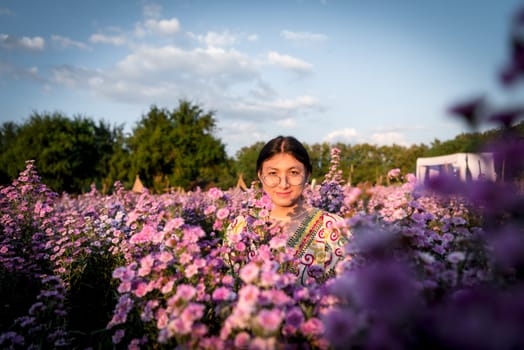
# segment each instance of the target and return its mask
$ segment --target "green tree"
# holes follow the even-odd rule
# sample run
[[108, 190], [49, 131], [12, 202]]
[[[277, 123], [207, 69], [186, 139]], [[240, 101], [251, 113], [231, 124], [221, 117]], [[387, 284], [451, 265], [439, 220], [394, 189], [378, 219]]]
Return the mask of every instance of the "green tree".
[[252, 182], [257, 180], [256, 163], [258, 155], [265, 143], [265, 142], [260, 141], [250, 146], [243, 147], [236, 153], [235, 158], [235, 169], [237, 176], [242, 176], [243, 179], [248, 188]]
[[[17, 166], [16, 153], [9, 151], [12, 147], [15, 142], [17, 136], [19, 131], [19, 126], [12, 122], [7, 122], [1, 125], [0, 132], [0, 184], [7, 184], [11, 182], [18, 174], [18, 172], [22, 170]], [[14, 176], [10, 174], [15, 174]]]
[[183, 99], [179, 104], [178, 108], [171, 111], [152, 106], [149, 112], [141, 118], [128, 140], [130, 155], [131, 171], [140, 176], [145, 186], [160, 192], [171, 187], [180, 187], [186, 189], [193, 189], [198, 186], [203, 188], [214, 186], [232, 184], [235, 177], [230, 173], [229, 160], [225, 151], [225, 147], [220, 140], [213, 135], [216, 125], [213, 112], [204, 112], [202, 108]]
[[330, 161], [330, 152], [332, 147], [327, 143], [316, 143], [312, 145], [304, 144], [309, 154], [313, 170], [312, 173], [312, 180], [315, 180], [318, 185], [323, 181], [325, 174], [329, 171]]
[[[70, 119], [59, 113], [33, 113], [27, 122], [20, 126], [5, 124], [2, 129], [2, 152], [0, 156], [0, 168], [12, 179], [16, 178], [19, 172], [24, 169], [26, 160], [33, 159], [43, 182], [56, 192], [78, 193], [88, 190], [92, 183], [99, 183], [104, 176], [110, 159], [114, 142], [113, 137], [114, 133], [106, 123], [102, 122], [96, 123], [90, 119], [78, 116]], [[3, 135], [8, 135], [5, 139]]]

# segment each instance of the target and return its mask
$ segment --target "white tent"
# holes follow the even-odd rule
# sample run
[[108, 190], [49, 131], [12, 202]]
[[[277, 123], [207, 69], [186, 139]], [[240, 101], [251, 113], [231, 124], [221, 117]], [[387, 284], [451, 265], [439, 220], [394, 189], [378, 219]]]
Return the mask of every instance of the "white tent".
[[496, 177], [493, 154], [491, 153], [457, 153], [448, 155], [434, 157], [418, 158], [416, 165], [416, 176], [419, 182], [423, 182], [430, 177], [445, 173], [451, 174], [464, 181], [473, 180], [477, 180], [481, 178], [487, 179], [495, 181]]

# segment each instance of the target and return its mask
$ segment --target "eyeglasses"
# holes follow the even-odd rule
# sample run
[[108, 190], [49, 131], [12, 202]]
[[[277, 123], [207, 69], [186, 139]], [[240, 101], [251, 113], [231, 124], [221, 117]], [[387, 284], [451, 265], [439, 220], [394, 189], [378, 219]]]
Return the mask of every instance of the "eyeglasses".
[[[286, 177], [287, 183], [292, 186], [302, 185], [305, 177], [303, 173], [298, 171], [294, 171], [287, 174]], [[261, 177], [265, 185], [271, 188], [277, 186], [281, 183], [282, 179], [279, 175], [272, 173]]]

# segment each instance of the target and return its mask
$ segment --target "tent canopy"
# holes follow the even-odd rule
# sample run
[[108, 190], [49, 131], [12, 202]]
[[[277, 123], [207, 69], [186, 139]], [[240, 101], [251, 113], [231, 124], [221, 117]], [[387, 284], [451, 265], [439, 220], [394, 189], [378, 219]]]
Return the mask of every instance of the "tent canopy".
[[447, 155], [434, 157], [418, 158], [416, 165], [416, 176], [419, 182], [423, 182], [430, 177], [445, 173], [453, 175], [464, 181], [483, 179], [496, 180], [496, 176], [494, 164], [494, 158], [492, 153], [456, 153]]

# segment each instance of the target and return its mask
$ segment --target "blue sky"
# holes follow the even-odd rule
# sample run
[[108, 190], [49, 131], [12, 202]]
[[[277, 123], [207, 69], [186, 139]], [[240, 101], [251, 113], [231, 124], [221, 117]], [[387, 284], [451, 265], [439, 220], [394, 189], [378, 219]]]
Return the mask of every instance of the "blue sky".
[[215, 111], [218, 134], [231, 156], [242, 147], [282, 134], [295, 136], [306, 143], [332, 142], [411, 145], [421, 143], [430, 144], [434, 139], [447, 140], [468, 129], [446, 112], [450, 105], [478, 95], [487, 95], [497, 104], [516, 97], [500, 90], [497, 75], [507, 59], [511, 15], [523, 2], [515, 0], [480, 1], [476, 0], [278, 0], [217, 0], [125, 1], [33, 0], [0, 0], [0, 123], [11, 121], [22, 123], [34, 112], [61, 112], [70, 117], [79, 115], [123, 126], [129, 132], [152, 105], [173, 109], [181, 98], [198, 104], [206, 111]]

